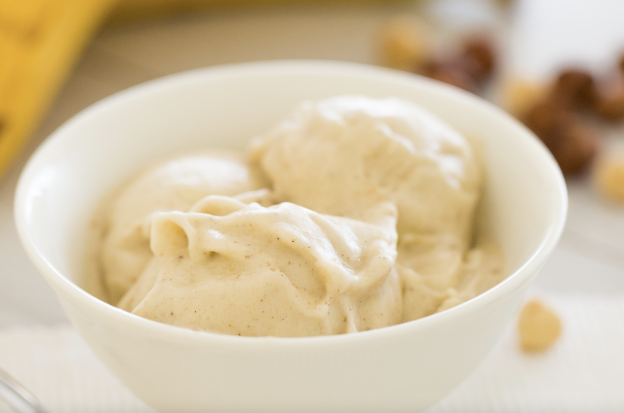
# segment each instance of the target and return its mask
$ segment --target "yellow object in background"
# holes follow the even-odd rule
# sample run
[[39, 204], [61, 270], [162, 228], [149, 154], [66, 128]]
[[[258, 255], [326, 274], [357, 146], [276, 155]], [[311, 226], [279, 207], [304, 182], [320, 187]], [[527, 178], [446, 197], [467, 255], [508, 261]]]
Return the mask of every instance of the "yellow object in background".
[[526, 303], [519, 316], [518, 329], [521, 347], [524, 352], [539, 352], [544, 351], [551, 347], [559, 337], [561, 333], [561, 321], [557, 314], [551, 309], [538, 300], [532, 300]]
[[9, 0], [0, 2], [0, 176], [5, 172], [16, 157], [35, 128], [70, 71], [90, 37], [105, 20], [117, 0]]
[[415, 72], [419, 71], [431, 57], [433, 53], [431, 42], [432, 38], [429, 27], [422, 21], [414, 16], [410, 18], [404, 17], [390, 20], [384, 26], [380, 34], [380, 43], [379, 48], [381, 62], [386, 66], [400, 70]]
[[620, 150], [603, 155], [595, 164], [593, 174], [595, 185], [599, 193], [607, 200], [617, 204], [624, 205], [624, 151]]

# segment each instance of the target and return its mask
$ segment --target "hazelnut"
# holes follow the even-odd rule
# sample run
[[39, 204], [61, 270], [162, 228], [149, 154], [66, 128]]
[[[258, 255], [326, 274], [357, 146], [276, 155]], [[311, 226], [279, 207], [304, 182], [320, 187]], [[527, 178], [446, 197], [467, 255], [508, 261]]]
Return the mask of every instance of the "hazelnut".
[[605, 198], [613, 202], [624, 204], [624, 153], [606, 155], [597, 161], [593, 173], [594, 182], [599, 193]]
[[594, 130], [588, 127], [578, 120], [572, 120], [561, 132], [558, 144], [548, 149], [550, 149], [564, 174], [575, 174], [583, 171], [589, 164], [593, 158], [597, 150], [598, 144], [598, 135]]
[[548, 89], [545, 84], [518, 78], [511, 78], [503, 84], [502, 95], [503, 107], [510, 113], [518, 118], [522, 118], [541, 101], [546, 97]]
[[624, 118], [624, 74], [620, 74], [607, 79], [600, 83], [596, 93], [594, 108], [597, 114], [605, 120], [616, 121]]
[[436, 80], [452, 85], [476, 94], [477, 87], [474, 81], [464, 69], [462, 66], [458, 65], [455, 60], [443, 60], [431, 62], [424, 68], [424, 75]]
[[550, 98], [556, 101], [563, 106], [573, 108], [589, 107], [594, 99], [595, 89], [594, 80], [589, 72], [578, 69], [568, 69], [561, 72], [555, 82], [552, 89]]
[[560, 135], [560, 131], [565, 128], [565, 124], [569, 122], [572, 115], [555, 102], [548, 100], [542, 100], [533, 106], [526, 114], [523, 119], [524, 123], [542, 140], [548, 145], [550, 138], [554, 138]]
[[576, 116], [552, 101], [546, 101], [538, 104], [530, 110], [524, 120], [526, 125], [540, 138], [551, 152], [564, 174], [572, 174], [580, 172], [589, 164], [597, 149], [598, 139], [596, 132], [587, 126]]
[[532, 300], [525, 305], [520, 314], [518, 327], [519, 329], [519, 336], [521, 348], [526, 352], [538, 352], [543, 351], [551, 347], [561, 334], [561, 321], [555, 312], [537, 300]]
[[474, 37], [464, 42], [463, 51], [460, 56], [461, 63], [472, 78], [479, 82], [484, 80], [493, 74], [495, 67], [496, 60], [493, 46], [490, 40], [485, 37]]
[[415, 18], [397, 18], [386, 23], [382, 29], [380, 37], [380, 51], [382, 64], [389, 67], [401, 70], [411, 71], [416, 70], [424, 64], [431, 54], [430, 36], [427, 27], [419, 20]]

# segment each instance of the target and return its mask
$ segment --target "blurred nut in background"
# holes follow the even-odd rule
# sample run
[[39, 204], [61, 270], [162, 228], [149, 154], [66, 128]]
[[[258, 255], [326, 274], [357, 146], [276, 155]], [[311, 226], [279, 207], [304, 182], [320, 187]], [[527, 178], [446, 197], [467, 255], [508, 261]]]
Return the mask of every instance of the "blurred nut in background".
[[474, 36], [467, 39], [464, 43], [462, 52], [459, 57], [469, 75], [478, 82], [484, 81], [493, 74], [496, 64], [496, 58], [492, 41], [487, 37], [483, 35], [481, 36]]
[[478, 93], [484, 82], [490, 79], [495, 70], [496, 60], [492, 44], [488, 38], [484, 36], [472, 36], [467, 39], [458, 53], [453, 54], [439, 58], [433, 59], [425, 64], [422, 74], [433, 79], [458, 87], [473, 93]]
[[599, 140], [598, 133], [578, 120], [573, 118], [560, 133], [557, 139], [557, 143], [551, 150], [563, 173], [566, 174], [574, 174], [582, 172], [591, 162], [597, 150]]
[[571, 121], [572, 115], [554, 102], [549, 100], [541, 100], [530, 108], [523, 118], [524, 123], [546, 144], [549, 148], [555, 144], [554, 140], [560, 135], [566, 124]]
[[381, 62], [385, 66], [401, 70], [412, 71], [418, 71], [429, 59], [431, 55], [431, 38], [430, 30], [424, 22], [415, 17], [402, 17], [393, 19], [386, 23], [381, 30], [380, 45]]
[[578, 108], [589, 107], [594, 99], [595, 89], [594, 81], [592, 76], [588, 71], [579, 69], [569, 69], [561, 71], [553, 86], [551, 93], [551, 98], [561, 105], [567, 108]]
[[624, 116], [624, 74], [620, 73], [610, 77], [599, 83], [596, 93], [595, 104], [595, 112], [604, 119], [611, 121], [621, 120]]
[[556, 102], [551, 100], [547, 100], [537, 104], [528, 112], [524, 119], [525, 124], [540, 138], [551, 152], [564, 174], [573, 174], [581, 172], [588, 166], [595, 154], [598, 146], [598, 133], [589, 127], [576, 115], [568, 111]]
[[538, 352], [543, 351], [551, 347], [561, 334], [561, 322], [557, 314], [551, 309], [547, 307], [541, 302], [537, 300], [532, 300], [525, 305], [520, 314], [518, 327], [520, 343], [522, 350], [526, 352]]
[[534, 81], [517, 78], [511, 78], [502, 85], [502, 94], [500, 98], [501, 104], [503, 108], [517, 118], [524, 118], [526, 114], [547, 96], [548, 90], [547, 85]]
[[624, 152], [620, 152], [604, 156], [597, 161], [593, 172], [593, 176], [596, 187], [601, 195], [607, 199], [613, 202], [624, 204]]
[[478, 88], [476, 83], [465, 68], [460, 64], [462, 63], [455, 59], [449, 59], [447, 60], [440, 60], [429, 62], [425, 67], [423, 71], [424, 75], [432, 79], [436, 80], [455, 86], [473, 93], [477, 92]]

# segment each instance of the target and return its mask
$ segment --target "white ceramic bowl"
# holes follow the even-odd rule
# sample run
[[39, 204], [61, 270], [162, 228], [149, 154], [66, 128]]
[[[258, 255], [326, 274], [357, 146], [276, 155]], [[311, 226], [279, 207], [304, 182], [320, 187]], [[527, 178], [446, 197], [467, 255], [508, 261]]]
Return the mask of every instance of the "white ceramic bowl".
[[[546, 149], [529, 131], [499, 109], [457, 89], [411, 75], [378, 68], [342, 63], [285, 61], [224, 66], [183, 73], [143, 84], [108, 98], [83, 111], [57, 130], [35, 153], [20, 178], [15, 203], [17, 227], [27, 253], [58, 295], [67, 315], [96, 355], [133, 393], [161, 412], [382, 412], [417, 412], [432, 405], [459, 384], [483, 359], [509, 323], [520, 304], [527, 287], [554, 248], [564, 224], [568, 197], [560, 170]], [[130, 314], [99, 301], [80, 288], [84, 265], [84, 241], [94, 209], [104, 195], [152, 160], [196, 148], [243, 148], [251, 137], [262, 132], [294, 108], [299, 101], [351, 93], [380, 97], [396, 96], [418, 103], [440, 116], [461, 132], [484, 138], [487, 181], [479, 231], [493, 237], [504, 251], [509, 276], [493, 289], [455, 308], [415, 321], [391, 327], [349, 335], [303, 338], [251, 338], [196, 332], [150, 321]]]

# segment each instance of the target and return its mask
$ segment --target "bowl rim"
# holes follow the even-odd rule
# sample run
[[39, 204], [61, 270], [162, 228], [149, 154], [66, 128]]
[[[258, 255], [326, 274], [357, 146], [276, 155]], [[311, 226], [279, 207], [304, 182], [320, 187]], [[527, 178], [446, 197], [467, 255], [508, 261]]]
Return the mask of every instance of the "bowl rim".
[[[94, 310], [120, 325], [127, 324], [129, 328], [139, 328], [149, 337], [174, 341], [182, 340], [206, 344], [206, 340], [237, 346], [255, 345], [268, 342], [302, 346], [341, 343], [350, 344], [362, 340], [396, 335], [421, 329], [459, 317], [463, 313], [490, 303], [529, 283], [557, 244], [564, 227], [567, 213], [568, 197], [564, 178], [554, 158], [545, 146], [531, 131], [510, 115], [495, 105], [467, 92], [440, 82], [405, 72], [365, 64], [319, 60], [271, 60], [214, 66], [186, 71], [162, 77], [139, 84], [113, 94], [87, 107], [71, 117], [46, 138], [31, 156], [19, 177], [14, 202], [14, 215], [19, 238], [29, 257], [58, 295], [63, 294]], [[92, 296], [58, 271], [36, 247], [29, 233], [26, 215], [29, 187], [34, 177], [44, 164], [49, 152], [62, 143], [70, 129], [87, 122], [120, 103], [208, 79], [219, 79], [276, 74], [308, 75], [351, 75], [391, 83], [418, 85], [418, 87], [488, 112], [500, 119], [511, 132], [524, 137], [527, 143], [550, 171], [556, 186], [559, 212], [540, 244], [522, 265], [498, 284], [481, 294], [459, 305], [423, 318], [387, 327], [350, 334], [303, 337], [263, 337], [235, 336], [220, 333], [197, 331], [149, 320], [124, 311]]]

